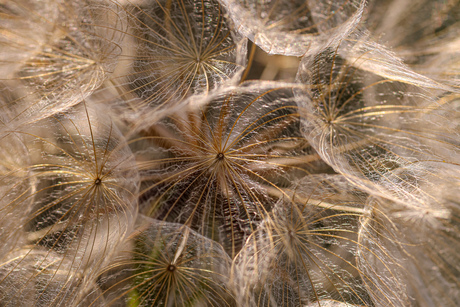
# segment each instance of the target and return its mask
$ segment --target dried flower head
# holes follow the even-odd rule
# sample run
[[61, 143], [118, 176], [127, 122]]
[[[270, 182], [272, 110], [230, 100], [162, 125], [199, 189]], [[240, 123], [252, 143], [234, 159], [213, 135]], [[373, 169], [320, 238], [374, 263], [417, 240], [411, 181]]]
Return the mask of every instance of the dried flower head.
[[122, 253], [121, 257], [108, 267], [111, 273], [107, 278], [108, 287], [103, 294], [107, 301], [107, 306], [126, 304], [138, 306], [233, 306], [231, 295], [225, 285], [231, 260], [219, 244], [198, 234], [187, 227], [179, 224], [163, 222], [146, 218], [133, 237], [133, 250]]
[[125, 38], [124, 51], [120, 58], [121, 64], [112, 82], [118, 86], [120, 95], [128, 102], [131, 111], [137, 116], [142, 115], [151, 121], [164, 115], [164, 111], [176, 107], [184, 98], [213, 89], [239, 75], [245, 65], [246, 39], [237, 34], [233, 30], [232, 22], [226, 18], [224, 8], [215, 0], [198, 1], [194, 0], [143, 0], [141, 1], [130, 1], [124, 6], [130, 25], [129, 29]]
[[[63, 283], [74, 283], [72, 276], [78, 275], [90, 280], [101, 266], [105, 264], [123, 239], [132, 231], [137, 213], [138, 172], [134, 167], [134, 158], [123, 137], [110, 120], [82, 104], [65, 113], [61, 113], [14, 131], [10, 135], [20, 135], [27, 149], [31, 162], [18, 168], [28, 176], [17, 176], [12, 183], [16, 188], [30, 183], [32, 177], [35, 183], [33, 193], [26, 189], [15, 197], [7, 198], [1, 208], [16, 225], [7, 228], [7, 236], [19, 236], [21, 240], [16, 242], [17, 247], [29, 252], [21, 252], [21, 258], [5, 272], [6, 279], [0, 280], [0, 288], [4, 289], [2, 301], [20, 301], [27, 288], [22, 289], [10, 288], [4, 285], [11, 278], [14, 271], [20, 270], [22, 264], [35, 261], [31, 257], [39, 252], [42, 256], [42, 263], [51, 262], [60, 273], [42, 275], [45, 284], [62, 282], [57, 280], [61, 275], [65, 276]], [[1, 254], [0, 262], [10, 263], [11, 254]], [[75, 291], [71, 286], [63, 284], [63, 291]], [[8, 226], [9, 220], [1, 220], [2, 225]], [[54, 254], [58, 255], [57, 261], [52, 259]], [[58, 298], [48, 298], [52, 302]]]
[[188, 109], [167, 118], [153, 125], [145, 125], [145, 136], [131, 142], [137, 153], [142, 183], [141, 199], [148, 215], [168, 221], [180, 222], [204, 235], [224, 243], [231, 255], [235, 255], [242, 242], [254, 229], [255, 224], [266, 216], [278, 197], [286, 195], [282, 188], [288, 187], [295, 178], [314, 172], [330, 171], [329, 167], [323, 163], [299, 132], [300, 123], [298, 110], [293, 100], [292, 91], [289, 87], [276, 87], [276, 84], [267, 84], [261, 88], [260, 85], [240, 87], [203, 98], [207, 102], [203, 106], [196, 109]]
[[[65, 0], [44, 2], [40, 5], [31, 0], [19, 0], [0, 8], [0, 14], [7, 20], [0, 32], [0, 41], [9, 47], [0, 51], [1, 57], [8, 57], [8, 61], [0, 62], [0, 68], [9, 71], [0, 78], [15, 83], [14, 87], [22, 92], [14, 103], [20, 115], [27, 121], [44, 118], [78, 103], [96, 90], [114, 69], [121, 50], [119, 44], [124, 23], [122, 11], [113, 3], [95, 0], [71, 1]], [[34, 30], [16, 33], [25, 28]], [[18, 55], [10, 58], [9, 54]]]
[[229, 11], [231, 17], [240, 33], [247, 37], [266, 52], [270, 54], [278, 54], [294, 56], [302, 56], [306, 54], [316, 52], [316, 48], [320, 46], [327, 41], [344, 37], [356, 26], [362, 15], [365, 1], [353, 0], [329, 1], [308, 1], [304, 0], [288, 1], [273, 0], [268, 1], [252, 0], [222, 0]]

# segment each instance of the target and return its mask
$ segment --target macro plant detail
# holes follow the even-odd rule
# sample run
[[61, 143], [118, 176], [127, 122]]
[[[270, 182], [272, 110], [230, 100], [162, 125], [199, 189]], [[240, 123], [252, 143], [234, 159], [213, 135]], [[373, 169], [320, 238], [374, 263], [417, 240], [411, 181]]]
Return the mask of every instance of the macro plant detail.
[[[442, 124], [450, 119], [446, 112], [451, 106], [450, 96], [455, 94], [434, 82], [427, 85], [424, 77], [415, 74], [409, 79], [404, 70], [390, 74], [385, 71], [378, 73], [369, 72], [370, 53], [376, 51], [371, 49], [359, 55], [345, 42], [340, 46], [326, 48], [312, 58], [304, 57], [300, 66], [297, 79], [305, 85], [305, 90], [296, 91], [299, 104], [306, 109], [303, 118], [305, 136], [327, 163], [340, 173], [348, 175], [358, 184], [367, 185], [369, 188], [387, 195], [399, 192], [399, 197], [404, 198], [405, 191], [400, 184], [392, 185], [386, 178], [391, 177], [394, 169], [406, 166], [418, 161], [458, 161], [458, 131]], [[377, 181], [381, 182], [376, 186], [372, 184]], [[390, 185], [382, 184], [386, 180]], [[390, 58], [389, 64], [394, 65]]]
[[234, 31], [230, 20], [225, 17], [225, 9], [217, 0], [195, 1], [185, 0], [175, 1], [145, 0], [143, 1], [129, 1], [124, 8], [130, 26], [124, 38], [132, 47], [124, 49], [120, 57], [120, 66], [116, 74], [111, 80], [119, 89], [120, 96], [126, 101], [129, 110], [137, 115], [147, 112], [147, 119], [158, 118], [165, 115], [164, 111], [180, 104], [182, 100], [192, 95], [207, 92], [229, 81], [243, 71], [245, 62], [246, 39]]
[[[169, 221], [183, 223], [203, 235], [224, 242], [231, 255], [235, 255], [242, 243], [255, 228], [256, 224], [270, 211], [277, 197], [287, 193], [283, 190], [290, 185], [293, 180], [311, 173], [329, 171], [329, 167], [320, 161], [318, 156], [298, 132], [300, 124], [298, 108], [293, 99], [292, 89], [288, 88], [274, 88], [269, 83], [264, 88], [258, 87], [254, 89], [250, 86], [227, 91], [204, 98], [198, 97], [204, 107], [178, 112], [151, 126], [146, 126], [142, 132], [143, 137], [131, 141], [138, 154], [138, 162], [142, 183], [141, 199], [148, 204], [147, 215]], [[141, 143], [145, 147], [137, 148], [137, 143]], [[204, 104], [201, 99], [207, 100]]]
[[0, 306], [118, 306], [123, 307], [170, 306], [397, 307], [459, 306], [460, 302], [460, 202], [460, 139], [459, 44], [460, 18], [458, 1], [394, 0], [301, 0], [297, 1], [219, 0], [0, 0]]
[[[418, 301], [423, 301], [430, 305], [451, 306], [458, 304], [459, 300], [459, 295], [449, 295], [445, 293], [455, 293], [458, 283], [459, 260], [457, 254], [452, 250], [457, 248], [458, 234], [458, 200], [456, 196], [458, 183], [458, 165], [441, 164], [437, 162], [420, 162], [398, 170], [391, 180], [397, 181], [409, 188], [417, 198], [417, 202], [406, 201], [403, 205], [377, 197], [370, 197], [368, 201], [370, 210], [368, 216], [362, 220], [363, 224], [359, 239], [363, 246], [371, 246], [378, 243], [381, 247], [380, 255], [389, 263], [394, 263], [394, 266], [389, 266], [384, 269], [377, 269], [369, 252], [362, 251], [359, 261], [366, 268], [366, 272], [376, 281], [376, 286], [385, 286], [392, 293], [394, 304], [408, 304], [411, 297], [416, 297]], [[450, 175], [451, 181], [445, 185], [440, 185], [441, 173]], [[407, 276], [417, 276], [415, 280], [410, 280]], [[394, 267], [404, 268], [396, 271]], [[408, 289], [402, 292], [398, 289]], [[433, 246], [439, 247], [433, 250]]]
[[314, 1], [298, 0], [294, 1], [274, 0], [268, 1], [224, 0], [225, 5], [239, 32], [243, 34], [269, 54], [280, 54], [294, 56], [301, 56], [318, 47], [333, 37], [342, 35], [353, 28], [361, 16], [365, 2], [353, 0], [333, 1]]
[[111, 278], [117, 277], [111, 287], [107, 289], [107, 307], [124, 301], [137, 306], [193, 306], [197, 305], [216, 306], [233, 306], [231, 293], [225, 286], [225, 277], [228, 273], [231, 263], [231, 259], [221, 246], [210, 239], [203, 237], [186, 226], [180, 224], [164, 222], [144, 218], [144, 222], [139, 231], [132, 239], [134, 247], [128, 255], [122, 254], [120, 259], [107, 268], [118, 273], [106, 277]]
[[[28, 55], [12, 65], [8, 59], [1, 61], [0, 65], [5, 71], [1, 79], [6, 82], [19, 93], [16, 99], [8, 103], [18, 109], [17, 116], [26, 122], [51, 115], [56, 112], [67, 108], [78, 103], [96, 90], [113, 70], [121, 49], [119, 43], [121, 37], [120, 32], [123, 27], [123, 17], [114, 3], [88, 0], [76, 3], [72, 1], [54, 1], [38, 4], [28, 0], [8, 1], [6, 5], [1, 8], [1, 14], [6, 21], [12, 20], [13, 25], [6, 23], [1, 33], [3, 43], [7, 46], [7, 55], [11, 53]], [[22, 28], [26, 28], [23, 33], [16, 33]], [[26, 27], [32, 27], [34, 31], [29, 31]]]
[[[305, 179], [301, 185], [297, 186], [294, 194], [288, 199], [282, 199], [276, 204], [269, 217], [263, 221], [257, 231], [253, 233], [234, 263], [232, 279], [237, 287], [241, 284], [245, 286], [240, 305], [255, 306], [309, 306], [322, 301], [334, 300], [362, 305], [370, 304], [370, 299], [365, 290], [360, 271], [354, 259], [357, 250], [359, 218], [363, 215], [362, 193], [355, 191], [341, 175], [312, 175]], [[350, 187], [344, 192], [344, 187]]]
[[[127, 236], [132, 230], [138, 209], [136, 196], [138, 188], [137, 175], [134, 158], [123, 137], [108, 117], [96, 116], [96, 110], [86, 108], [84, 103], [62, 114], [58, 114], [37, 122], [22, 130], [11, 131], [11, 136], [20, 136], [31, 159], [28, 164], [12, 165], [16, 167], [4, 176], [14, 178], [12, 190], [25, 187], [21, 193], [15, 197], [4, 200], [1, 209], [5, 217], [14, 218], [16, 226], [5, 229], [1, 236], [17, 239], [9, 253], [2, 254], [1, 260], [4, 276], [0, 282], [4, 290], [18, 282], [23, 290], [13, 294], [8, 291], [4, 292], [1, 299], [6, 305], [14, 305], [24, 299], [38, 296], [37, 302], [41, 302], [40, 289], [35, 292], [31, 289], [36, 282], [37, 274], [32, 271], [17, 281], [10, 281], [14, 271], [29, 271], [39, 262], [45, 268], [55, 266], [60, 273], [56, 275], [52, 272], [39, 276], [45, 290], [52, 285], [58, 287], [56, 297], [39, 304], [62, 304], [78, 297], [79, 293], [74, 293], [72, 276], [80, 276], [81, 280], [74, 283], [85, 285], [88, 281], [83, 279], [95, 274], [120, 242], [120, 238]], [[19, 244], [23, 244], [20, 257], [13, 248], [22, 248]], [[9, 174], [25, 174], [13, 177]], [[34, 260], [38, 253], [40, 260]], [[4, 138], [2, 142], [7, 142], [9, 138]]]
[[8, 204], [14, 201], [18, 198], [29, 198], [35, 189], [34, 182], [36, 181], [30, 179], [30, 173], [28, 169], [23, 169], [21, 165], [28, 165], [30, 162], [27, 149], [21, 136], [12, 134], [3, 134], [7, 131], [8, 126], [4, 124], [12, 118], [8, 112], [2, 113], [1, 125], [2, 135], [0, 157], [0, 175], [2, 179], [0, 205], [2, 215], [1, 220], [0, 236], [4, 244], [0, 249], [2, 255], [12, 250], [17, 243], [20, 242], [24, 234], [19, 231], [14, 230], [16, 224], [25, 220], [23, 208], [19, 207], [9, 207]]
[[[372, 24], [374, 36], [383, 36], [388, 46], [399, 56], [416, 71], [438, 80], [456, 87], [459, 85], [458, 38], [456, 34], [459, 24], [460, 5], [458, 1], [439, 2], [435, 1], [423, 1], [407, 2], [408, 6], [401, 6], [393, 12], [394, 16], [391, 21], [381, 18], [391, 11], [393, 7], [398, 6], [397, 1], [369, 1], [367, 12], [364, 17]], [[401, 31], [393, 35], [387, 35], [399, 27], [404, 27], [407, 31]]]

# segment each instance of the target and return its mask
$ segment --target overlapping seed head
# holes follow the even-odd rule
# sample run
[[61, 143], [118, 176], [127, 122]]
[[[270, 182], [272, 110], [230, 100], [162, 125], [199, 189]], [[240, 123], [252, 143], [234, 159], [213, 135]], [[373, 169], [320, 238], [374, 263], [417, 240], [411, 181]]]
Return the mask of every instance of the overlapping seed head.
[[77, 104], [96, 90], [114, 69], [121, 50], [120, 41], [126, 22], [123, 13], [115, 3], [100, 1], [35, 1], [7, 1], [1, 8], [2, 20], [0, 39], [5, 47], [0, 52], [1, 80], [7, 83], [4, 87], [13, 87], [18, 93], [17, 98], [9, 103], [17, 110], [17, 116], [25, 122], [48, 116]]
[[0, 0], [0, 306], [294, 306], [350, 307], [355, 306], [456, 306], [460, 305], [459, 228], [460, 165], [459, 16], [458, 1], [259, 0]]

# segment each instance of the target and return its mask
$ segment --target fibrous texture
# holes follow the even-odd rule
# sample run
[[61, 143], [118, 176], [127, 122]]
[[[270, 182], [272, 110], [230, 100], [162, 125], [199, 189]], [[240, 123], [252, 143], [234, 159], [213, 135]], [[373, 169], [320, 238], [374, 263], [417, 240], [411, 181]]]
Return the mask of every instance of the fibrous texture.
[[[2, 253], [0, 260], [4, 276], [0, 281], [2, 292], [1, 301], [7, 306], [13, 306], [24, 300], [35, 300], [38, 305], [56, 305], [69, 304], [78, 298], [79, 293], [73, 284], [85, 285], [115, 250], [117, 246], [132, 230], [137, 213], [138, 174], [134, 166], [134, 158], [123, 137], [108, 117], [95, 115], [98, 111], [81, 106], [42, 120], [23, 129], [10, 132], [7, 136], [16, 138], [22, 142], [1, 143], [4, 147], [19, 144], [26, 150], [31, 159], [18, 165], [13, 163], [1, 182], [11, 182], [6, 188], [11, 189], [2, 200], [2, 238], [4, 242], [13, 241], [14, 245], [7, 244], [9, 253]], [[41, 292], [55, 286], [55, 296]], [[35, 288], [38, 277], [43, 285], [43, 290]], [[44, 268], [34, 273], [37, 265]], [[4, 137], [1, 142], [9, 142], [8, 138]], [[48, 274], [47, 267], [53, 268]], [[81, 280], [74, 280], [78, 275]]]
[[0, 46], [6, 45], [0, 51], [0, 63], [1, 79], [21, 93], [11, 102], [18, 111], [18, 116], [26, 121], [47, 116], [76, 104], [96, 90], [113, 70], [121, 50], [119, 44], [125, 24], [123, 12], [113, 3], [95, 0], [76, 1], [54, 0], [40, 2], [26, 0], [8, 1], [0, 9], [2, 20], [0, 24]]
[[[460, 26], [459, 18], [460, 14], [460, 4], [457, 0], [444, 2], [440, 1], [370, 1], [368, 11], [365, 15], [376, 36], [382, 35], [387, 44], [416, 71], [448, 84], [458, 87], [460, 79], [459, 44], [458, 33]], [[398, 28], [404, 28], [404, 31], [397, 31]]]
[[[377, 197], [370, 197], [368, 201], [369, 212], [362, 222], [359, 239], [366, 250], [361, 250], [358, 260], [365, 273], [373, 280], [373, 285], [367, 285], [372, 288], [384, 288], [398, 292], [388, 293], [393, 305], [408, 305], [413, 297], [425, 306], [435, 305], [444, 306], [454, 306], [459, 304], [460, 298], [458, 291], [459, 259], [455, 251], [458, 247], [459, 233], [458, 225], [459, 211], [458, 200], [459, 172], [458, 165], [446, 164], [431, 161], [414, 163], [410, 166], [397, 169], [391, 179], [394, 183], [398, 183], [413, 194], [414, 199], [400, 204]], [[377, 253], [378, 257], [383, 260], [381, 264], [375, 264], [376, 255], [372, 255], [370, 251], [375, 251], [375, 246], [379, 246]], [[442, 182], [445, 177], [449, 177], [449, 182]]]
[[[256, 225], [271, 209], [276, 199], [285, 193], [284, 189], [297, 177], [311, 173], [330, 170], [328, 166], [321, 162], [317, 154], [299, 133], [300, 122], [298, 110], [293, 98], [292, 89], [283, 87], [274, 87], [271, 83], [264, 86], [238, 88], [205, 98], [199, 97], [203, 107], [191, 109], [168, 117], [151, 126], [146, 126], [143, 131], [144, 136], [131, 142], [137, 151], [142, 183], [141, 200], [149, 206], [146, 213], [156, 218], [183, 223], [202, 234], [223, 242], [233, 256], [235, 255], [242, 243], [250, 233], [254, 231]], [[201, 99], [208, 99], [204, 103]]]
[[243, 70], [245, 62], [246, 39], [235, 32], [231, 21], [225, 17], [227, 11], [215, 0], [198, 1], [182, 0], [169, 1], [150, 0], [128, 1], [124, 9], [129, 18], [129, 28], [125, 38], [126, 44], [120, 59], [122, 65], [112, 80], [120, 89], [120, 95], [127, 101], [130, 111], [137, 116], [146, 112], [143, 116], [150, 120], [164, 116], [168, 109], [174, 109], [185, 98], [198, 93], [206, 93], [224, 83], [229, 82]]
[[195, 232], [185, 225], [158, 221], [144, 218], [145, 221], [133, 238], [133, 250], [124, 254], [108, 268], [113, 272], [106, 277], [111, 285], [106, 292], [107, 301], [108, 305], [124, 303], [133, 304], [137, 306], [233, 306], [233, 301], [230, 293], [226, 286], [226, 277], [230, 268], [231, 260], [220, 244]]
[[341, 175], [312, 175], [296, 188], [295, 194], [291, 196], [290, 200], [282, 199], [271, 212], [270, 216], [265, 219], [247, 241], [234, 263], [232, 278], [234, 285], [240, 293], [239, 297], [241, 306], [302, 306], [332, 300], [366, 305], [371, 303], [354, 258], [357, 254], [359, 221], [363, 208], [362, 196]]
[[[303, 115], [304, 131], [306, 137], [318, 152], [337, 172], [348, 175], [356, 184], [366, 185], [376, 193], [390, 194], [397, 193], [400, 199], [413, 198], [412, 193], [403, 189], [399, 183], [393, 185], [390, 179], [395, 169], [423, 160], [444, 161], [458, 161], [458, 129], [453, 129], [445, 124], [449, 117], [446, 112], [451, 106], [449, 97], [456, 95], [449, 91], [445, 87], [418, 74], [409, 75], [405, 66], [398, 68], [391, 58], [382, 60], [381, 51], [369, 45], [365, 53], [360, 44], [349, 47], [345, 40], [340, 46], [329, 46], [311, 58], [305, 56], [298, 72], [298, 79], [306, 87], [296, 92], [299, 104], [305, 108]], [[373, 58], [373, 53], [377, 53], [378, 58]], [[388, 186], [381, 184], [388, 181]], [[377, 72], [373, 70], [382, 67]], [[374, 185], [378, 180], [380, 184]]]
[[460, 104], [459, 1], [423, 0], [53, 0], [0, 0], [0, 306], [142, 307], [153, 306], [176, 307], [405, 307], [460, 306]]
[[295, 1], [273, 0], [269, 1], [251, 0], [223, 0], [239, 32], [246, 36], [252, 41], [269, 54], [279, 54], [299, 56], [312, 52], [319, 46], [332, 39], [340, 39], [355, 27], [361, 16], [364, 6], [364, 1], [347, 0], [339, 1], [321, 1], [299, 0]]

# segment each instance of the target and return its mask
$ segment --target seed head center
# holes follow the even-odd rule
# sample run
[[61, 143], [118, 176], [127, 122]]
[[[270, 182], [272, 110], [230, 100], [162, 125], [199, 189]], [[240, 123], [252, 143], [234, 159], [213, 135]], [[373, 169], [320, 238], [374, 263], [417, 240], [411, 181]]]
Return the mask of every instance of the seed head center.
[[224, 157], [225, 157], [223, 153], [219, 152], [221, 153], [219, 153], [216, 155], [216, 159], [220, 161], [224, 159]]
[[167, 268], [168, 271], [172, 272], [176, 270], [176, 267], [175, 266], [171, 264], [171, 266], [170, 264]]
[[100, 185], [102, 182], [103, 181], [99, 178], [97, 178], [94, 180], [94, 184], [96, 185]]

